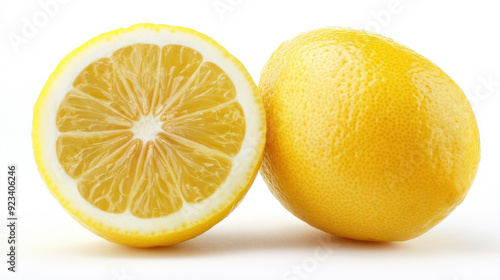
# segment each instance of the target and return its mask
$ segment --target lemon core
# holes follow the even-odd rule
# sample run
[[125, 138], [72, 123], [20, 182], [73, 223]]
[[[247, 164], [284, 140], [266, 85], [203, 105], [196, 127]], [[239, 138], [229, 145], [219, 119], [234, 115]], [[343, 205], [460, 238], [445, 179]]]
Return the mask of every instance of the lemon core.
[[154, 141], [159, 133], [163, 131], [161, 126], [162, 122], [151, 114], [142, 117], [139, 121], [134, 122], [132, 129], [131, 129], [133, 133], [135, 138], [141, 139], [145, 143], [150, 141]]

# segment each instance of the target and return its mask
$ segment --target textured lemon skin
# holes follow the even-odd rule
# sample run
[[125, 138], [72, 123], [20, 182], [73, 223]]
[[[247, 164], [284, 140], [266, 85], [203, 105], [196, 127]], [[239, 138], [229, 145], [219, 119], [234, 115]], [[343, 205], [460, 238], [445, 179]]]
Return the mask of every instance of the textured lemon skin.
[[[247, 81], [253, 88], [253, 94], [259, 108], [258, 114], [264, 117], [265, 113], [259, 91], [252, 78], [245, 68], [242, 63], [214, 40], [208, 36], [188, 28], [160, 24], [140, 23], [127, 28], [122, 28], [102, 34], [90, 40], [67, 55], [58, 65], [49, 78], [41, 92], [34, 107], [32, 137], [35, 160], [40, 174], [52, 195], [56, 198], [66, 211], [81, 224], [90, 231], [103, 238], [116, 243], [136, 247], [152, 247], [173, 245], [193, 238], [208, 230], [222, 220], [234, 210], [246, 194], [253, 182], [259, 170], [263, 157], [263, 153], [251, 163], [255, 168], [247, 174], [248, 181], [233, 201], [214, 213], [209, 214], [205, 220], [200, 221], [197, 225], [172, 232], [159, 232], [149, 235], [133, 232], [129, 232], [95, 221], [89, 216], [75, 209], [69, 200], [64, 197], [59, 190], [59, 186], [52, 179], [48, 170], [53, 167], [46, 165], [43, 159], [46, 152], [42, 147], [46, 146], [41, 127], [44, 112], [47, 108], [46, 103], [52, 90], [53, 84], [57, 77], [76, 56], [102, 41], [111, 40], [118, 35], [138, 29], [148, 29], [157, 31], [166, 30], [173, 32], [182, 32], [195, 35], [218, 49], [244, 73]], [[266, 123], [262, 121], [259, 126], [261, 131], [255, 149], [259, 151], [263, 151], [265, 144]]]
[[347, 238], [372, 241], [404, 241], [420, 236], [445, 218], [464, 198], [476, 174], [480, 157], [480, 141], [475, 117], [463, 92], [441, 69], [420, 55], [388, 38], [374, 34], [348, 29], [326, 28], [301, 34], [292, 40], [283, 43], [272, 55], [262, 72], [259, 85], [263, 98], [267, 121], [267, 139], [261, 173], [271, 191], [285, 208], [302, 220], [323, 231]]

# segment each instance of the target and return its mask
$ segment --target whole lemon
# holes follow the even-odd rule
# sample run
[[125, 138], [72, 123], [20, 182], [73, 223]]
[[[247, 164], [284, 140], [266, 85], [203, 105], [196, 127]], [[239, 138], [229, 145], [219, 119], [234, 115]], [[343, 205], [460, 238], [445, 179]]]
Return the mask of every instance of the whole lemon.
[[452, 210], [462, 202], [476, 174], [480, 157], [480, 141], [475, 117], [463, 91], [437, 66], [422, 56], [390, 39], [379, 35], [350, 29], [326, 28], [304, 33], [282, 44], [272, 55], [261, 74], [260, 86], [267, 115], [267, 139], [261, 173], [273, 194], [293, 214], [314, 227], [339, 236], [360, 240], [381, 241], [399, 241], [411, 239], [424, 233], [448, 216]]

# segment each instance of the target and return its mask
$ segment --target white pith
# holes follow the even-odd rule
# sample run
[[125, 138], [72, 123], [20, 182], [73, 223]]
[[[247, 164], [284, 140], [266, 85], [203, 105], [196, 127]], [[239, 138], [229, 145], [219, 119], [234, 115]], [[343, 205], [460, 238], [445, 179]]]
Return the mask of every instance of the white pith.
[[140, 139], [145, 143], [149, 141], [154, 141], [158, 133], [163, 131], [162, 126], [161, 128], [162, 122], [153, 116], [153, 113], [143, 117], [138, 121], [133, 124], [132, 130], [134, 137]]
[[[39, 116], [43, 121], [37, 130], [40, 135], [41, 160], [55, 186], [52, 192], [57, 192], [59, 196], [65, 198], [73, 209], [94, 222], [118, 229], [120, 231], [150, 234], [172, 232], [191, 227], [203, 220], [208, 219], [230, 204], [240, 193], [244, 188], [253, 172], [260, 155], [259, 144], [263, 132], [261, 128], [263, 122], [258, 105], [254, 100], [253, 89], [245, 76], [234, 62], [230, 59], [219, 49], [193, 34], [164, 30], [159, 32], [142, 27], [126, 33], [122, 33], [111, 40], [102, 40], [91, 46], [92, 51], [88, 50], [77, 54], [65, 65], [48, 89], [49, 94], [40, 109], [45, 115]], [[146, 43], [161, 46], [172, 44], [184, 45], [194, 49], [202, 54], [205, 61], [209, 61], [215, 63], [227, 74], [234, 84], [237, 92], [235, 100], [239, 102], [244, 112], [246, 125], [245, 136], [240, 151], [234, 158], [231, 172], [222, 185], [208, 198], [199, 203], [191, 204], [184, 202], [184, 207], [179, 211], [161, 218], [143, 219], [134, 216], [128, 211], [122, 214], [115, 214], [102, 211], [85, 200], [80, 194], [75, 180], [67, 175], [59, 163], [56, 151], [56, 140], [61, 133], [56, 129], [56, 117], [60, 103], [68, 91], [72, 88], [72, 84], [77, 75], [92, 62], [104, 57], [110, 57], [117, 49], [137, 43]], [[132, 130], [134, 136], [145, 141], [153, 140], [156, 133], [162, 129], [156, 119], [146, 116], [135, 124]]]

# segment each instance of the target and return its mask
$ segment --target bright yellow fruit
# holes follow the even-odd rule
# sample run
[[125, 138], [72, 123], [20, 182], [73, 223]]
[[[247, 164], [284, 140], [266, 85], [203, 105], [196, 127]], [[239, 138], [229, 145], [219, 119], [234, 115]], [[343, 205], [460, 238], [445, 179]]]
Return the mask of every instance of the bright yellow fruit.
[[70, 214], [91, 231], [111, 241], [132, 246], [144, 247], [174, 244], [199, 235], [221, 220], [233, 210], [251, 185], [260, 166], [265, 140], [265, 114], [257, 87], [241, 63], [212, 39], [191, 29], [163, 25], [139, 24], [126, 29], [119, 29], [94, 38], [68, 55], [58, 66], [47, 82], [35, 106], [33, 124], [33, 141], [36, 161], [41, 174], [51, 192]]
[[441, 221], [463, 200], [476, 174], [480, 156], [479, 133], [474, 115], [462, 90], [438, 67], [417, 53], [383, 36], [349, 29], [327, 28], [304, 33], [283, 44], [275, 51], [262, 72], [260, 86], [267, 118], [267, 140], [261, 172], [271, 191], [290, 212], [316, 228], [336, 235], [360, 240], [383, 241], [399, 241], [411, 239], [424, 233]]

